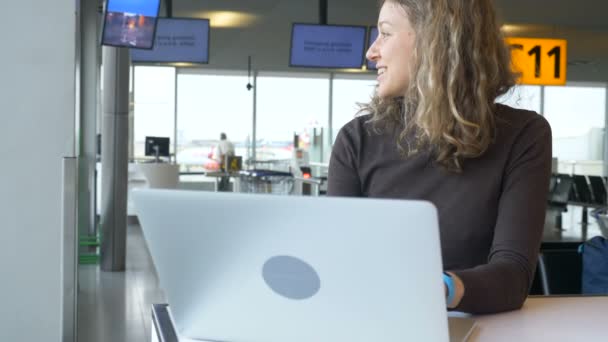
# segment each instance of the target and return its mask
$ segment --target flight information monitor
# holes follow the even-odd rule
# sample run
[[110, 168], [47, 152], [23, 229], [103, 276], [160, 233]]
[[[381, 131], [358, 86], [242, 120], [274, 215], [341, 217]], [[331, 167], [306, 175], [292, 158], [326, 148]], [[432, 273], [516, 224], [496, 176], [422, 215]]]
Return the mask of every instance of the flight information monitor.
[[110, 46], [125, 47], [141, 49], [149, 49], [153, 48], [157, 20], [160, 4], [160, 0], [107, 0], [106, 10], [104, 16], [101, 44]]
[[208, 19], [174, 18], [159, 18], [158, 21], [154, 46], [153, 50], [145, 50], [135, 49], [131, 51], [131, 58], [133, 63], [190, 63], [207, 64], [209, 61], [209, 45], [210, 23]]
[[[376, 39], [377, 39], [378, 35], [378, 28], [376, 27], [370, 27], [368, 43], [367, 49], [369, 49]], [[374, 70], [376, 69], [376, 63], [372, 61], [366, 60], [367, 69], [371, 69]]]
[[360, 69], [362, 67], [365, 48], [366, 26], [327, 25], [307, 24], [294, 23], [292, 27], [291, 45], [290, 52], [290, 67], [334, 68], [339, 69], [352, 68]]

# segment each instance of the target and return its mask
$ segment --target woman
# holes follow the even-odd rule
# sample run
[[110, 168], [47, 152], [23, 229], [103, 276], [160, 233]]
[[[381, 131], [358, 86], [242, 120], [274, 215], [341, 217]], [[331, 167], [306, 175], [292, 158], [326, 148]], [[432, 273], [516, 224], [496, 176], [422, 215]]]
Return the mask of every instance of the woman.
[[378, 23], [379, 35], [367, 53], [367, 59], [376, 62], [378, 73], [376, 93], [369, 104], [363, 106], [362, 114], [343, 127], [337, 137], [330, 161], [328, 195], [429, 200], [438, 208], [448, 308], [473, 313], [490, 313], [520, 308], [527, 296], [534, 275], [543, 227], [547, 192], [551, 170], [551, 132], [548, 123], [536, 113], [495, 104], [496, 97], [506, 93], [517, 80], [510, 68], [510, 54], [501, 36], [491, 0], [390, 0], [382, 2]]

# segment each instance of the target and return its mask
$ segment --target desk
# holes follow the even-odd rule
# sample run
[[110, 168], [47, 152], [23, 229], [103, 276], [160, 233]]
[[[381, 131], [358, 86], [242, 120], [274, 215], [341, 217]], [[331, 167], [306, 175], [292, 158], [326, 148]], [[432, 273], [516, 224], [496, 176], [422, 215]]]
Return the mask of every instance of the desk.
[[483, 342], [490, 341], [494, 342], [507, 341], [525, 342], [532, 341], [549, 341], [553, 342], [564, 341], [606, 341], [606, 316], [608, 312], [608, 296], [586, 296], [584, 297], [529, 297], [521, 310], [491, 315], [474, 316], [476, 327], [468, 341], [473, 342]]
[[208, 177], [215, 177], [216, 179], [214, 187], [214, 191], [217, 192], [221, 189], [219, 189], [219, 184], [222, 178], [225, 177], [229, 177], [233, 178], [234, 182], [233, 187], [233, 192], [240, 192], [240, 172], [236, 172], [214, 171], [210, 171], [212, 172], [207, 172], [204, 174]]
[[[569, 341], [605, 341], [607, 332], [606, 315], [608, 311], [608, 296], [562, 297], [544, 297], [529, 297], [521, 310], [491, 315], [472, 316], [477, 324], [468, 342], [499, 342], [504, 341], [527, 342], [548, 341], [552, 342]], [[167, 309], [165, 305], [156, 305], [153, 309], [153, 320], [160, 316], [161, 319], [153, 322], [152, 341], [164, 341], [157, 337], [157, 331], [165, 330], [165, 341], [178, 342], [167, 337], [176, 336], [169, 318], [162, 311]], [[471, 317], [470, 315], [459, 313], [449, 313], [450, 316]], [[179, 342], [195, 342], [195, 340], [180, 337]], [[167, 329], [154, 329], [162, 326], [164, 325]]]
[[147, 181], [149, 189], [150, 188], [176, 189], [178, 187], [180, 164], [156, 163], [137, 163], [137, 167], [144, 176]]
[[551, 207], [547, 208], [544, 226], [543, 238], [543, 242], [557, 242], [564, 241], [568, 242], [576, 240], [576, 241], [583, 242], [592, 237], [597, 235], [602, 234], [599, 224], [588, 211], [598, 208], [594, 206], [585, 207], [573, 204], [568, 204], [566, 212], [557, 207]]
[[582, 202], [569, 201], [562, 203], [555, 203], [549, 202], [546, 213], [548, 215], [553, 217], [550, 218], [554, 221], [553, 224], [554, 228], [558, 230], [562, 230], [563, 226], [561, 217], [563, 212], [566, 212], [573, 207], [581, 207], [581, 221], [580, 223], [582, 234], [586, 240], [587, 236], [587, 230], [589, 225], [590, 225], [588, 216], [589, 218], [588, 209], [599, 209], [607, 207], [605, 204], [588, 203]]
[[602, 208], [607, 206], [604, 204], [598, 204], [578, 202], [569, 201], [567, 205], [577, 206], [581, 206], [582, 208], [581, 224], [582, 232], [584, 239], [587, 239], [588, 227], [589, 223], [588, 220], [588, 209], [597, 209]]

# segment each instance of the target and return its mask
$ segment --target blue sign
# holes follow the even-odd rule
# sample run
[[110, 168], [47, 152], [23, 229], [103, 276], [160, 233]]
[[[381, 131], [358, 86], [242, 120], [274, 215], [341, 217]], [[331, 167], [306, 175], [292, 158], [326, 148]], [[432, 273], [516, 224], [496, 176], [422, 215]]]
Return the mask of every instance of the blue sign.
[[136, 63], [141, 62], [170, 63], [184, 62], [185, 63], [208, 63], [209, 59], [209, 39], [210, 27], [208, 19], [165, 18], [159, 18], [156, 33], [154, 48], [151, 50], [131, 49], [131, 56], [132, 62]]
[[297, 67], [340, 68], [362, 68], [365, 45], [366, 28], [362, 26], [314, 25], [316, 24], [293, 24], [292, 31], [290, 62], [290, 66]]
[[[369, 38], [368, 43], [368, 50], [377, 38], [379, 32], [377, 27], [371, 27], [370, 30]], [[372, 61], [367, 60], [367, 69], [376, 69], [376, 63]]]

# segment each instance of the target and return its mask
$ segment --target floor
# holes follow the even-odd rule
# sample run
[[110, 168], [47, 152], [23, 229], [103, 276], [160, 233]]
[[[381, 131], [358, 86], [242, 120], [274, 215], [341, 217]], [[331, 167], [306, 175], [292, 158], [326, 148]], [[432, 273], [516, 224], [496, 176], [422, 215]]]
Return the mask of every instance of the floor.
[[159, 286], [158, 278], [154, 268], [139, 225], [130, 225], [127, 229], [127, 241], [126, 272], [101, 272], [98, 265], [79, 265], [78, 320], [78, 342], [90, 342], [151, 341], [151, 304], [156, 303], [166, 303], [165, 297]]

